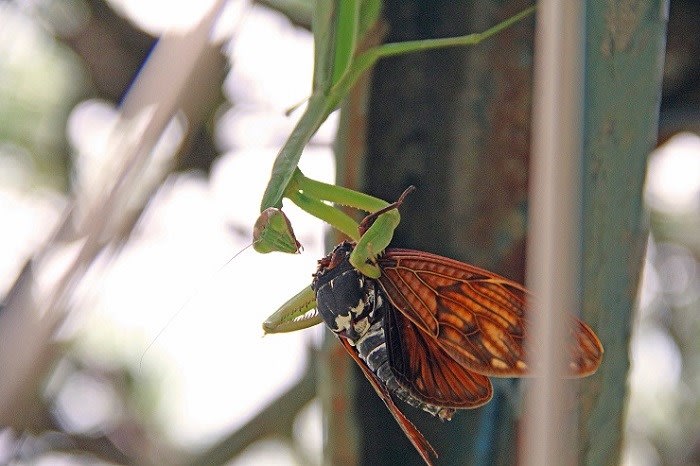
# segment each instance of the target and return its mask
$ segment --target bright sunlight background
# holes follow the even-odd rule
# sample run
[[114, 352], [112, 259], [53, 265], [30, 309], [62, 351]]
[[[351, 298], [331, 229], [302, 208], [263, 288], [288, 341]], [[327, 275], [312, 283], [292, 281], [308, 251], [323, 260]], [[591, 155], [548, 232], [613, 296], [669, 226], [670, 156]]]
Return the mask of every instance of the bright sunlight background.
[[[284, 207], [304, 248], [302, 255], [260, 255], [249, 249], [227, 262], [250, 243], [252, 228], [274, 156], [292, 128], [298, 114], [286, 117], [283, 112], [309, 95], [313, 63], [311, 33], [293, 25], [282, 15], [243, 1], [229, 3], [216, 32], [231, 37], [224, 47], [231, 64], [222, 91], [234, 105], [218, 114], [215, 132], [221, 154], [208, 177], [195, 171], [168, 176], [115, 260], [105, 260], [81, 285], [73, 304], [77, 311], [61, 330], [60, 338], [73, 343], [79, 357], [104, 367], [130, 367], [150, 383], [144, 409], [152, 411], [160, 432], [185, 451], [203, 448], [250, 419], [267, 403], [302, 376], [308, 347], [316, 343], [320, 329], [263, 337], [260, 323], [287, 299], [309, 283], [317, 261], [323, 254], [323, 225], [291, 206]], [[47, 238], [67, 202], [60, 183], [46, 172], [65, 176], [64, 167], [48, 155], [58, 151], [51, 138], [57, 131], [65, 134], [74, 160], [74, 183], [89, 191], [107, 164], [108, 136], [118, 114], [112, 103], [89, 99], [71, 108], [67, 124], [57, 128], [63, 104], [79, 95], [86, 76], [75, 70], [77, 58], [60, 49], [33, 15], [37, 8], [56, 8], [57, 2], [21, 1], [0, 4], [0, 229], [0, 297], [8, 290], [27, 257]], [[631, 351], [633, 361], [625, 465], [660, 465], [659, 434], [671, 443], [694, 442], [700, 432], [674, 432], [674, 421], [699, 405], [697, 381], [687, 367], [697, 356], [686, 359], [675, 335], [663, 322], [683, 312], [697, 316], [700, 285], [699, 262], [688, 247], [650, 241], [640, 300], [640, 313]], [[700, 137], [687, 133], [673, 139], [651, 156], [646, 195], [652, 213], [697, 220], [700, 216]], [[117, 414], [129, 408], [118, 404], [109, 384], [80, 376], [59, 365], [46, 390], [56, 396], [56, 414], [65, 430], [84, 434], [108, 427]], [[111, 0], [112, 7], [153, 35], [190, 28], [214, 2]], [[302, 170], [313, 178], [331, 181], [335, 169], [331, 151], [337, 119], [331, 117], [302, 156]], [[271, 441], [260, 443], [238, 458], [235, 464], [298, 464], [288, 446]], [[301, 417], [297, 430], [305, 450], [319, 463], [322, 439], [320, 410], [313, 402]], [[0, 429], [0, 463], [11, 456], [12, 432]], [[32, 145], [47, 157], [38, 163], [17, 140], [30, 133]], [[31, 128], [16, 127], [20, 114], [33, 122]], [[42, 464], [55, 464], [59, 457], [49, 451]], [[174, 129], [164, 146], [177, 144], [179, 135]], [[84, 464], [61, 454], [62, 464]]]
[[[145, 214], [118, 257], [84, 282], [78, 294], [78, 317], [62, 334], [66, 340], [76, 338], [79, 353], [102, 364], [136, 366], [155, 380], [156, 411], [166, 435], [187, 449], [202, 447], [249, 419], [273, 398], [299, 378], [306, 363], [306, 351], [318, 329], [263, 338], [261, 322], [302, 287], [309, 285], [318, 260], [324, 253], [322, 224], [292, 206], [284, 207], [305, 250], [300, 255], [257, 254], [250, 247], [227, 264], [227, 260], [250, 244], [253, 226], [276, 152], [293, 127], [295, 116], [285, 117], [284, 111], [309, 96], [312, 66], [312, 39], [309, 33], [293, 26], [280, 14], [251, 5], [221, 19], [237, 26], [234, 38], [225, 49], [234, 65], [224, 83], [224, 91], [237, 105], [220, 116], [216, 131], [223, 153], [212, 169], [210, 180], [198, 173], [173, 174], [148, 205]], [[33, 167], [14, 154], [15, 147], [2, 147], [0, 154], [0, 217], [9, 228], [0, 229], [0, 290], [6, 290], [26, 258], [47, 235], [58, 218], [65, 201], [60, 191], [34, 190]], [[72, 110], [66, 132], [76, 158], [76, 182], [88, 184], [104, 169], [107, 139], [117, 112], [108, 102], [86, 100]], [[67, 382], [58, 398], [59, 413], [68, 430], [85, 433], [109, 423], [114, 410], [107, 386], [78, 380]], [[124, 2], [113, 4], [152, 34], [193, 25], [209, 6], [204, 2]], [[47, 39], [23, 11], [0, 5], [0, 32], [12, 24], [26, 36], [14, 42], [11, 59], [28, 60]], [[315, 137], [302, 162], [302, 169], [313, 178], [332, 182], [334, 171], [331, 146], [335, 131], [335, 117]], [[318, 453], [321, 441], [320, 412], [313, 405], [301, 426], [310, 438], [306, 449]], [[274, 464], [293, 463], [289, 453], [276, 446]]]

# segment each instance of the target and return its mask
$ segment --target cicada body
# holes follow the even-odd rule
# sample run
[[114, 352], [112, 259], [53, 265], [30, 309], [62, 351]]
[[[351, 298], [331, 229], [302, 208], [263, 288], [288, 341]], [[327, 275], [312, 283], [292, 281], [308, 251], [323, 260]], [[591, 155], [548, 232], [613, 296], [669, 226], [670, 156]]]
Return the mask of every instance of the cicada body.
[[[316, 292], [317, 309], [327, 325], [338, 337], [346, 340], [369, 369], [391, 392], [407, 403], [447, 420], [451, 419], [455, 407], [463, 406], [442, 406], [416, 396], [406, 387], [399, 382], [397, 368], [400, 364], [400, 354], [396, 351], [390, 352], [392, 338], [396, 332], [392, 331], [391, 324], [397, 321], [395, 310], [386, 296], [378, 281], [364, 276], [352, 267], [348, 260], [353, 246], [349, 243], [341, 243], [330, 256], [322, 260], [318, 271], [314, 278], [312, 289]], [[481, 404], [485, 403], [491, 396], [490, 390], [484, 390]]]
[[[528, 329], [527, 304], [529, 293], [522, 285], [477, 267], [429, 253], [404, 249], [388, 249], [376, 261], [382, 272], [380, 279], [368, 278], [353, 268], [348, 259], [355, 245], [345, 242], [338, 245], [331, 254], [320, 260], [312, 285], [316, 298], [318, 312], [362, 370], [426, 462], [431, 465], [429, 453], [435, 454], [430, 445], [393, 403], [391, 394], [444, 420], [449, 420], [457, 409], [475, 408], [488, 402], [492, 395], [492, 386], [488, 376], [518, 377], [528, 375], [528, 363], [523, 344]], [[594, 373], [602, 360], [603, 348], [595, 334], [585, 323], [571, 316], [569, 320], [569, 376], [582, 377]]]

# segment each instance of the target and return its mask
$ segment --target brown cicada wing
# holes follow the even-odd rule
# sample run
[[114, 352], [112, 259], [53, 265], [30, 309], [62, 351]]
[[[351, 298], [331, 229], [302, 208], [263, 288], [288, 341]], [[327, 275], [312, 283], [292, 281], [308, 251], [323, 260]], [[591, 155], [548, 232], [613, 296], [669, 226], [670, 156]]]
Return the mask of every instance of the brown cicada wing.
[[462, 366], [441, 347], [436, 339], [422, 330], [395, 308], [389, 308], [385, 315], [385, 332], [387, 349], [392, 372], [399, 382], [416, 398], [426, 403], [446, 408], [439, 416], [449, 419], [454, 409], [475, 408], [488, 402], [492, 395], [492, 386], [487, 376], [471, 371]]
[[428, 466], [433, 466], [432, 458], [437, 458], [437, 453], [427, 440], [415, 426], [400, 410], [395, 404], [387, 388], [370, 369], [360, 357], [355, 348], [344, 338], [338, 338], [347, 352], [358, 365], [378, 395], [385, 404], [405, 434], [414, 446]]
[[[383, 272], [379, 281], [393, 305], [420, 330], [422, 339], [440, 347], [455, 361], [468, 370], [489, 376], [516, 377], [529, 374], [523, 343], [528, 330], [527, 301], [529, 293], [522, 285], [493, 273], [458, 261], [425, 252], [403, 249], [388, 249], [378, 262]], [[594, 373], [601, 362], [603, 349], [597, 337], [587, 325], [570, 315], [568, 330], [569, 362], [570, 376], [581, 377]], [[401, 329], [403, 339], [412, 342], [416, 340], [412, 326], [404, 325]], [[417, 353], [407, 344], [404, 358], [410, 359], [420, 353], [420, 345], [416, 345]]]

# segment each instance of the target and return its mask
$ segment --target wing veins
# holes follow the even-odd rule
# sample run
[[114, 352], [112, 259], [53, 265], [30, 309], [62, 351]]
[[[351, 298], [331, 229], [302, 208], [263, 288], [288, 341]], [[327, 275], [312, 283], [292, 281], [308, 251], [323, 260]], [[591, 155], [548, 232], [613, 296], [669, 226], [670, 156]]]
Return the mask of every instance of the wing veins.
[[[444, 349], [448, 356], [464, 368], [476, 374], [482, 375], [508, 377], [525, 375], [528, 371], [522, 343], [527, 331], [527, 317], [526, 300], [531, 294], [523, 285], [483, 269], [434, 254], [404, 249], [387, 249], [384, 259], [380, 259], [380, 266], [387, 271], [394, 271], [385, 279], [379, 279], [382, 283], [386, 280], [389, 286], [385, 288], [391, 301], [413, 324], [436, 340], [437, 344]], [[568, 376], [579, 377], [591, 374], [598, 368], [603, 354], [602, 345], [593, 331], [582, 321], [575, 316], [571, 314], [573, 339], [570, 368], [574, 371]], [[442, 293], [442, 285], [433, 288], [421, 274], [446, 282], [451, 282], [455, 285], [450, 291], [473, 304], [473, 308]], [[473, 316], [475, 331], [467, 332], [457, 326], [459, 320], [471, 327], [471, 322], [461, 318], [460, 314]], [[510, 340], [506, 345], [498, 334], [502, 332]], [[406, 272], [412, 274], [410, 283], [403, 277]], [[454, 321], [444, 320], [446, 315], [455, 316]], [[426, 301], [431, 299], [436, 303], [431, 307]], [[432, 294], [428, 295], [426, 289], [420, 290], [420, 286], [426, 287]], [[457, 312], [451, 311], [448, 305], [456, 307]], [[469, 290], [460, 290], [458, 286], [466, 286]], [[486, 331], [484, 325], [494, 327]], [[441, 329], [450, 329], [446, 334]], [[484, 359], [484, 355], [489, 355], [489, 360]], [[497, 350], [492, 352], [487, 346]]]
[[[455, 300], [442, 295], [439, 291], [429, 284], [421, 276], [421, 274], [431, 275], [451, 280], [450, 281], [462, 283], [477, 295], [483, 298], [484, 301], [490, 302], [507, 311], [506, 303], [522, 309], [521, 303], [514, 304], [507, 296], [511, 296], [520, 301], [515, 295], [507, 290], [504, 285], [512, 285], [511, 281], [492, 277], [481, 277], [470, 279], [459, 278], [431, 270], [425, 269], [415, 270], [398, 264], [393, 268], [396, 270], [403, 270], [413, 275], [419, 282], [433, 293], [438, 298], [449, 300], [464, 309], [464, 306]], [[499, 324], [506, 329], [511, 324], [501, 314], [501, 312], [493, 312], [490, 307], [475, 299], [469, 294], [459, 292], [459, 290], [454, 290], [456, 293], [466, 297], [476, 304], [485, 311], [478, 313], [495, 322], [494, 324], [499, 325], [491, 317], [491, 314], [495, 314], [509, 324], [507, 325]], [[475, 288], [474, 283], [492, 284], [496, 285], [498, 292], [492, 289], [488, 289], [492, 292], [503, 299], [497, 301], [491, 294], [487, 294]], [[396, 273], [403, 283], [421, 302], [427, 309], [431, 308], [416, 293], [409, 284], [403, 277], [401, 273]], [[526, 293], [520, 286], [513, 286], [517, 289]], [[468, 312], [474, 313], [468, 308]], [[521, 319], [520, 314], [517, 319]]]
[[491, 398], [492, 390], [490, 382], [487, 377], [470, 370], [453, 358], [445, 348], [435, 338], [423, 331], [406, 316], [401, 313], [395, 313], [397, 320], [396, 324], [401, 331], [397, 334], [402, 347], [416, 348], [418, 351], [411, 351], [412, 357], [407, 360], [408, 364], [400, 368], [392, 365], [392, 370], [400, 381], [412, 388], [414, 397], [433, 405], [452, 409], [471, 408], [482, 405]]
[[[464, 368], [485, 375], [516, 375], [522, 372], [515, 366], [520, 359], [523, 351], [521, 337], [509, 331], [511, 323], [501, 315], [508, 312], [508, 304], [518, 307], [508, 297], [513, 295], [498, 280], [496, 289], [489, 289], [490, 293], [484, 293], [474, 286], [475, 283], [494, 283], [491, 277], [479, 277], [472, 280], [459, 279], [431, 270], [415, 270], [396, 265], [397, 276], [405, 287], [432, 313], [438, 324], [438, 332], [435, 336], [439, 345], [445, 348], [445, 342], [438, 338], [443, 326], [452, 328], [455, 332], [462, 336], [461, 340], [462, 346], [452, 343], [455, 351], [463, 357], [460, 353], [467, 353], [473, 356], [475, 362], [450, 356]], [[445, 278], [468, 287], [475, 294], [465, 293], [456, 287], [450, 287], [451, 291], [474, 305], [470, 307], [446, 294], [441, 293], [420, 276], [421, 274], [432, 275]], [[451, 323], [439, 318], [441, 312], [452, 315], [456, 314], [443, 306], [444, 302], [448, 302], [473, 316], [473, 331], [467, 332]], [[413, 276], [419, 284], [427, 288], [435, 297], [436, 309], [429, 307], [416, 291], [410, 285], [398, 269]], [[508, 339], [496, 337], [483, 326], [488, 321]], [[496, 358], [506, 366], [497, 369], [492, 362]], [[489, 303], [500, 308], [501, 312], [494, 312]], [[471, 326], [468, 322], [459, 318], [467, 326]], [[481, 300], [475, 299], [474, 295], [481, 296]], [[407, 299], [406, 304], [412, 307]], [[497, 300], [494, 295], [501, 298]], [[522, 319], [518, 314], [517, 319]]]

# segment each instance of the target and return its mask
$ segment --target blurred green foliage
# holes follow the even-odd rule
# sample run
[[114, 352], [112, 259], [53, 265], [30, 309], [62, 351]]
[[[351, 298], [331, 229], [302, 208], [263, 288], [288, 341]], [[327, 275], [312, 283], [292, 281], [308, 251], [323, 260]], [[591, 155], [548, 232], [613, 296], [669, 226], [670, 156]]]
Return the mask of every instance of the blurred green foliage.
[[66, 134], [66, 122], [71, 109], [89, 90], [89, 78], [78, 56], [49, 33], [36, 18], [28, 16], [12, 3], [1, 3], [0, 11], [0, 155], [15, 158], [16, 162], [29, 167], [36, 175], [32, 183], [62, 189], [67, 187], [70, 160]]

